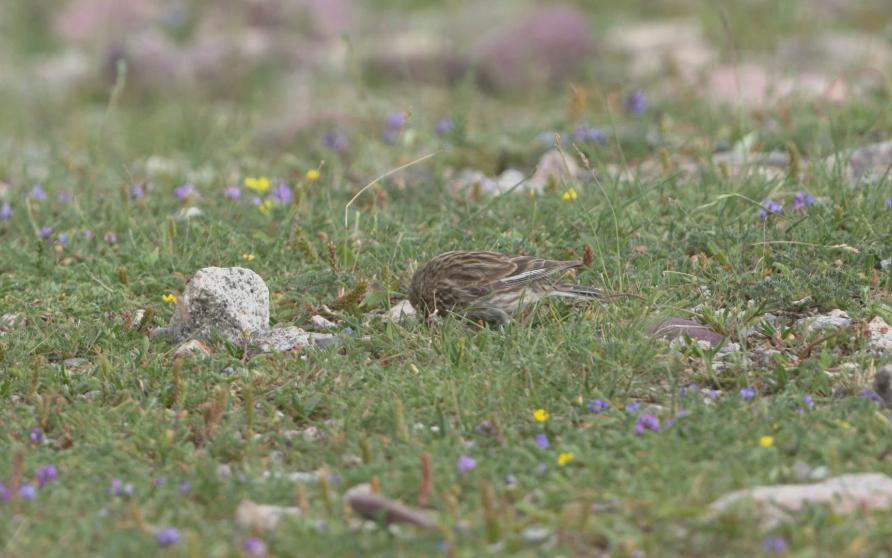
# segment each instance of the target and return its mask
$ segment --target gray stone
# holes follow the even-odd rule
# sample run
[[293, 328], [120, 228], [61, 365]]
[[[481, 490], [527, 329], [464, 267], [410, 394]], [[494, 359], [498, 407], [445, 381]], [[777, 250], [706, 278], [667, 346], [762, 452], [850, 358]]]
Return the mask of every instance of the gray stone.
[[796, 326], [801, 328], [807, 333], [835, 329], [845, 328], [851, 325], [851, 319], [847, 313], [839, 309], [835, 309], [827, 314], [803, 318], [796, 321]]
[[261, 352], [285, 352], [300, 349], [307, 346], [313, 345], [323, 348], [335, 345], [340, 342], [340, 338], [333, 334], [313, 333], [307, 332], [300, 328], [292, 326], [271, 329], [255, 334], [251, 339], [251, 346]]
[[75, 357], [73, 358], [65, 359], [62, 363], [64, 369], [69, 372], [74, 373], [82, 372], [92, 367], [92, 363], [87, 358]]
[[573, 156], [566, 152], [562, 152], [556, 149], [551, 149], [542, 155], [537, 164], [536, 170], [528, 182], [528, 190], [541, 191], [551, 180], [559, 187], [577, 185], [577, 177], [580, 173], [578, 165]]
[[834, 514], [841, 515], [886, 509], [892, 506], [892, 478], [880, 473], [860, 473], [837, 476], [818, 483], [761, 486], [736, 491], [720, 498], [711, 505], [712, 514], [720, 514], [742, 501], [752, 502], [757, 513], [766, 523], [776, 524], [789, 518], [791, 514], [813, 505], [826, 505]]
[[855, 184], [866, 182], [875, 182], [881, 180], [889, 174], [892, 167], [892, 140], [866, 145], [853, 150], [837, 153], [824, 160], [827, 166], [831, 171], [840, 168], [850, 183]]
[[189, 282], [182, 296], [178, 298], [176, 310], [167, 328], [176, 340], [188, 337], [210, 340], [217, 334], [236, 346], [242, 346], [246, 338], [267, 330], [269, 319], [269, 290], [261, 277], [251, 270], [239, 267], [227, 268], [210, 267], [199, 270]]
[[386, 315], [386, 318], [395, 322], [401, 322], [405, 320], [410, 320], [416, 317], [417, 313], [408, 300], [402, 300], [390, 308]]
[[892, 329], [881, 317], [877, 316], [868, 323], [868, 331], [870, 336], [869, 345], [872, 350], [884, 352], [892, 352]]
[[331, 321], [320, 315], [315, 315], [310, 318], [310, 322], [312, 326], [318, 330], [326, 330], [336, 328], [338, 325]]

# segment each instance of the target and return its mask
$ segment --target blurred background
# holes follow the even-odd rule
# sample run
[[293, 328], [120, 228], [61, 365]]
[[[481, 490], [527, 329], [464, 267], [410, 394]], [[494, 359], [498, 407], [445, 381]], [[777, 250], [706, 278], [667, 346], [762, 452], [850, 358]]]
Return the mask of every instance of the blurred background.
[[[806, 100], [805, 111], [844, 105], [855, 99], [880, 107], [888, 98], [888, 71], [892, 57], [892, 4], [886, 0], [581, 1], [569, 2], [421, 0], [4, 0], [0, 19], [0, 150], [55, 149], [47, 146], [77, 143], [102, 131], [110, 139], [102, 149], [151, 154], [183, 152], [202, 159], [202, 145], [218, 145], [221, 134], [232, 144], [267, 155], [298, 151], [309, 160], [335, 156], [349, 166], [360, 144], [371, 169], [392, 158], [394, 143], [406, 153], [422, 152], [421, 137], [450, 135], [457, 148], [450, 156], [458, 167], [473, 152], [474, 166], [495, 174], [537, 149], [537, 136], [557, 131], [585, 138], [587, 127], [614, 128], [616, 114], [649, 110], [658, 131], [672, 125], [673, 106], [683, 106], [690, 121], [674, 148], [711, 149], [724, 140], [732, 143], [752, 127], [792, 118], [786, 99]], [[813, 128], [791, 126], [776, 141], [802, 140], [801, 150], [830, 150], [835, 139], [816, 136]], [[643, 133], [629, 140], [625, 157], [645, 157], [661, 142]], [[0, 175], [26, 181], [35, 177], [0, 162]], [[877, 129], [876, 113], [867, 125], [855, 118], [852, 125]]]

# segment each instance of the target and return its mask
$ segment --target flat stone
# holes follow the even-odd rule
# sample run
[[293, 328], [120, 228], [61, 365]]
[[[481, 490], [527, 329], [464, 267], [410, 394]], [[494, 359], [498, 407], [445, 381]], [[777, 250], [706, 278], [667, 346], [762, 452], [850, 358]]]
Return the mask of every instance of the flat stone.
[[752, 502], [758, 515], [767, 523], [774, 524], [790, 518], [790, 512], [794, 513], [813, 505], [825, 505], [836, 515], [847, 515], [852, 513], [886, 509], [892, 506], [892, 478], [880, 473], [860, 473], [837, 476], [818, 483], [760, 486], [736, 491], [721, 497], [711, 505], [712, 512], [716, 514], [722, 513], [742, 501]]
[[294, 326], [278, 328], [273, 328], [254, 335], [251, 339], [250, 346], [261, 352], [284, 352], [296, 350], [312, 345], [323, 348], [338, 344], [340, 340], [338, 336], [331, 334], [311, 333]]
[[827, 314], [819, 315], [800, 319], [796, 321], [796, 326], [802, 329], [807, 333], [812, 333], [818, 331], [822, 331], [849, 327], [852, 322], [850, 317], [846, 312], [839, 309], [834, 309]]

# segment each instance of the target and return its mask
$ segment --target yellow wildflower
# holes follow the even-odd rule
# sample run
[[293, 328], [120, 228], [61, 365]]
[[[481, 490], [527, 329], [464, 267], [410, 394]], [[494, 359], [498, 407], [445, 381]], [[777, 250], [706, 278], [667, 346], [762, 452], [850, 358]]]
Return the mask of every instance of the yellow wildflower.
[[574, 454], [565, 452], [566, 453], [561, 453], [558, 457], [557, 462], [559, 466], [564, 466], [566, 465], [575, 459]]
[[760, 447], [765, 448], [771, 448], [774, 444], [774, 437], [766, 435], [761, 437], [759, 441]]
[[244, 183], [247, 188], [259, 193], [262, 194], [266, 193], [270, 187], [270, 180], [266, 176], [257, 178], [253, 177], [249, 177], [245, 179]]
[[176, 303], [177, 299], [177, 297], [173, 294], [167, 293], [162, 296], [162, 300], [167, 303], [171, 304]]
[[254, 254], [246, 253], [242, 255], [242, 259], [247, 262], [252, 262], [255, 258]]
[[548, 421], [551, 415], [544, 409], [541, 408], [534, 411], [533, 416], [534, 420], [541, 423]]
[[265, 215], [269, 213], [273, 206], [273, 202], [270, 200], [266, 200], [261, 203], [258, 207], [258, 209], [261, 213]]
[[563, 192], [561, 199], [565, 202], [570, 203], [576, 201], [578, 196], [577, 192], [574, 187], [569, 189]]
[[311, 169], [307, 171], [306, 175], [306, 179], [310, 182], [314, 182], [318, 180], [320, 178], [321, 174], [319, 170], [315, 169]]

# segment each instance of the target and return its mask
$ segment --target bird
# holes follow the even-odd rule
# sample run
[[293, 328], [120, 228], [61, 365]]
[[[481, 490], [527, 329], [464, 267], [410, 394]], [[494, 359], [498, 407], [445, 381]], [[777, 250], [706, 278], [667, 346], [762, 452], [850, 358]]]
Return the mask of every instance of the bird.
[[512, 256], [490, 251], [449, 251], [434, 257], [417, 269], [412, 278], [409, 290], [409, 301], [415, 309], [428, 319], [436, 315], [455, 314], [464, 316], [475, 322], [482, 322], [495, 326], [506, 324], [512, 316], [543, 298], [551, 296], [592, 299], [604, 302], [608, 299], [600, 289], [560, 281], [559, 277], [562, 272], [581, 267], [584, 263], [578, 260], [566, 261], [552, 260], [529, 256]]

